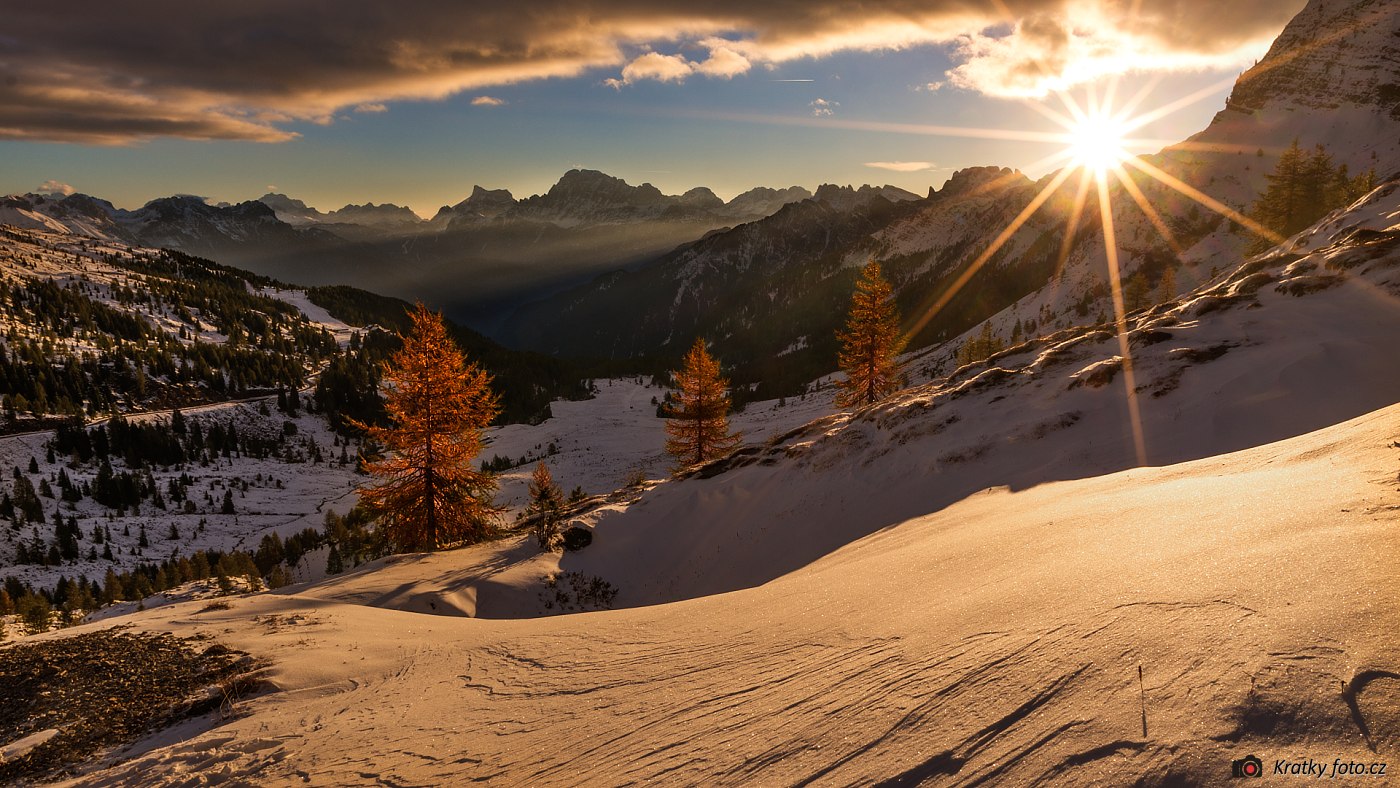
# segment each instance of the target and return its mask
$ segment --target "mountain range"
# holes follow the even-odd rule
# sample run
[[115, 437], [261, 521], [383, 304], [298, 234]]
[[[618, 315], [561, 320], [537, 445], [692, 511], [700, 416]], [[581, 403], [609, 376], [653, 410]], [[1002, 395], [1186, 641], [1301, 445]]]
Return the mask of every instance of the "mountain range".
[[[0, 223], [140, 245], [168, 247], [238, 265], [260, 274], [315, 285], [350, 283], [389, 295], [432, 300], [462, 322], [485, 328], [521, 303], [586, 280], [603, 271], [643, 261], [713, 231], [767, 216], [787, 203], [812, 197], [806, 189], [756, 187], [726, 202], [700, 186], [681, 195], [665, 195], [649, 183], [635, 186], [595, 170], [570, 170], [546, 193], [517, 200], [507, 191], [474, 187], [470, 196], [424, 220], [402, 205], [366, 203], [323, 212], [287, 195], [273, 194], [238, 204], [211, 204], [198, 197], [182, 195], [154, 200], [135, 210], [119, 209], [108, 201], [82, 194], [62, 195], [28, 194], [0, 198]], [[915, 200], [918, 196], [887, 185], [878, 189], [892, 199]]]
[[[279, 193], [235, 205], [211, 205], [195, 197], [165, 197], [131, 212], [90, 196], [19, 195], [0, 200], [0, 222], [193, 252], [288, 281], [314, 285], [345, 283], [405, 298], [423, 298], [509, 346], [575, 357], [672, 359], [699, 334], [713, 341], [739, 384], [768, 385], [767, 395], [790, 393], [834, 366], [834, 335], [857, 267], [871, 257], [883, 263], [911, 328], [913, 349], [965, 335], [985, 322], [1002, 342], [1034, 325], [1064, 326], [1113, 314], [1100, 216], [1092, 198], [1066, 243], [1064, 226], [1074, 213], [1069, 182], [974, 271], [969, 269], [1047, 184], [999, 167], [965, 169], [924, 197], [891, 187], [754, 188], [725, 203], [703, 186], [676, 196], [590, 170], [569, 170], [545, 193], [517, 200], [508, 190], [477, 188], [427, 221], [401, 206], [369, 203], [323, 212]], [[1376, 0], [1343, 3], [1318, 0], [1291, 21], [1266, 56], [1240, 77], [1225, 106], [1203, 132], [1143, 160], [1228, 208], [1245, 212], [1263, 189], [1276, 158], [1288, 144], [1325, 145], [1334, 161], [1383, 180], [1400, 167], [1400, 11]], [[1116, 183], [1109, 192], [1122, 272], [1155, 289], [1166, 278], [1189, 285], [1210, 279], [1213, 258], [1242, 251], [1248, 236], [1238, 225], [1156, 180], [1134, 173], [1134, 183], [1161, 218], [1148, 217]]]
[[[1075, 232], [1065, 233], [1072, 211], [1072, 178], [975, 271], [968, 270], [1053, 178], [1053, 172], [1034, 183], [1019, 173], [990, 167], [961, 171], [922, 200], [889, 202], [868, 189], [836, 200], [795, 203], [766, 218], [689, 243], [631, 271], [620, 271], [520, 308], [495, 335], [507, 344], [563, 355], [677, 356], [700, 334], [712, 341], [738, 384], [756, 386], [756, 397], [785, 395], [835, 366], [835, 339], [857, 268], [868, 259], [879, 259], [894, 287], [915, 349], [987, 328], [1003, 344], [1036, 327], [1059, 328], [1114, 315], [1101, 217], [1092, 193]], [[1267, 56], [1240, 77], [1225, 107], [1200, 134], [1143, 160], [1181, 183], [1236, 211], [1246, 212], [1265, 186], [1277, 158], [1294, 139], [1304, 146], [1324, 145], [1335, 163], [1383, 180], [1400, 171], [1400, 16], [1394, 3], [1313, 2], [1287, 26]], [[1184, 288], [1210, 280], [1220, 257], [1240, 255], [1252, 236], [1248, 231], [1172, 187], [1128, 168], [1134, 185], [1162, 218], [1154, 221], [1116, 182], [1109, 191], [1123, 281], [1154, 289], [1176, 280]], [[969, 278], [936, 311], [932, 310], [964, 273]], [[953, 363], [952, 344], [939, 358], [938, 365]]]

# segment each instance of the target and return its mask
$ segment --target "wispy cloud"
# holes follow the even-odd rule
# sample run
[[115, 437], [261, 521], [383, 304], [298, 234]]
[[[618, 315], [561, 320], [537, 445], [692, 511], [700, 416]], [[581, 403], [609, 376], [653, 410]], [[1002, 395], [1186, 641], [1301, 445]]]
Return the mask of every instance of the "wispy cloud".
[[474, 106], [488, 106], [493, 107], [505, 105], [507, 102], [500, 98], [487, 95], [480, 95], [473, 98], [470, 103]]
[[925, 161], [877, 161], [863, 163], [867, 167], [898, 172], [916, 172], [934, 169], [934, 163]]
[[378, 113], [383, 113], [387, 111], [387, 107], [384, 103], [376, 102], [370, 102], [368, 103], [363, 103], [355, 107], [355, 112], [371, 114]]
[[809, 107], [812, 111], [812, 115], [818, 117], [832, 116], [837, 108], [840, 106], [839, 102], [832, 101], [823, 98], [819, 98], [809, 103]]
[[331, 15], [319, 4], [264, 0], [179, 5], [69, 0], [61, 14], [49, 3], [13, 3], [7, 6], [0, 52], [0, 138], [122, 145], [156, 137], [285, 141], [298, 136], [289, 126], [298, 122], [330, 123], [350, 111], [372, 112], [400, 100], [431, 100], [533, 80], [613, 74], [613, 87], [649, 80], [677, 84], [697, 75], [730, 80], [757, 68], [849, 51], [895, 50], [928, 45], [953, 45], [957, 64], [947, 78], [950, 84], [996, 95], [1025, 95], [1122, 71], [1214, 67], [1254, 56], [1306, 0], [1164, 0], [1145, 4], [1140, 18], [1128, 19], [1129, 3], [1098, 0], [1006, 0], [994, 4], [960, 0], [811, 0], [801, 3], [757, 3], [750, 0], [658, 0], [642, 3], [595, 0], [554, 0], [492, 5], [405, 0], [391, 5], [373, 0], [342, 0]]

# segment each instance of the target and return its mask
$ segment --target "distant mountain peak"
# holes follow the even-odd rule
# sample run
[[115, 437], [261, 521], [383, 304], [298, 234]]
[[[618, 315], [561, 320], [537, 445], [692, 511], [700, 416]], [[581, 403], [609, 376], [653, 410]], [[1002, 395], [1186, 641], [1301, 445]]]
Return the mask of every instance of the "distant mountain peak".
[[722, 207], [725, 203], [710, 189], [702, 186], [693, 188], [687, 191], [679, 197], [680, 202], [690, 207], [705, 209], [713, 209]]
[[340, 209], [326, 214], [326, 221], [396, 229], [422, 224], [423, 220], [409, 208], [391, 203], [384, 203], [377, 205], [372, 202], [368, 202], [362, 205], [348, 204]]
[[923, 199], [918, 195], [891, 185], [879, 186], [863, 185], [858, 188], [849, 185], [821, 184], [811, 199], [842, 209], [864, 204], [875, 198], [882, 198], [891, 202], [913, 201]]
[[1004, 184], [1009, 185], [1014, 183], [1025, 184], [1030, 183], [1029, 179], [1018, 171], [1009, 168], [993, 166], [968, 167], [956, 171], [936, 194], [946, 196], [969, 194], [979, 189], [987, 189]]

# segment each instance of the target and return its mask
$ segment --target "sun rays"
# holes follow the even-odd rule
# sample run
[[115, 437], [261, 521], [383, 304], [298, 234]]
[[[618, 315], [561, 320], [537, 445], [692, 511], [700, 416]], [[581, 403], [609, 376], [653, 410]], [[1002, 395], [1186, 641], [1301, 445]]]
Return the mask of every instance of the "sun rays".
[[1152, 88], [1151, 83], [1120, 105], [1116, 105], [1116, 80], [1109, 83], [1102, 94], [1088, 88], [1082, 102], [1067, 92], [1056, 93], [1060, 109], [1037, 102], [1028, 104], [1061, 129], [1052, 133], [1005, 131], [995, 136], [1036, 142], [1053, 141], [1064, 147], [1033, 166], [1061, 166], [1026, 205], [958, 274], [950, 284], [914, 315], [908, 331], [911, 338], [921, 332], [1062, 188], [1073, 192], [1056, 259], [1053, 281], [1058, 289], [1091, 197], [1095, 200], [1103, 244], [1103, 256], [1124, 383], [1131, 440], [1136, 464], [1145, 465], [1149, 460], [1136, 385], [1136, 376], [1129, 338], [1130, 331], [1115, 213], [1125, 196], [1177, 258], [1184, 250], [1176, 235], [1135, 176], [1140, 176], [1276, 243], [1285, 240], [1252, 219], [1131, 151], [1153, 145], [1159, 141], [1132, 137], [1132, 133], [1158, 119], [1217, 93], [1218, 85], [1140, 112]]

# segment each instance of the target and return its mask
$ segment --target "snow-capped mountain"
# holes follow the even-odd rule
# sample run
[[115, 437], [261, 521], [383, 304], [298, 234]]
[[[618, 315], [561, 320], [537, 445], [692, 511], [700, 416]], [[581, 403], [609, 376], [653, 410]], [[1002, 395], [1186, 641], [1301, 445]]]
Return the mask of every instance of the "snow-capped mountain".
[[755, 187], [736, 196], [727, 203], [721, 211], [723, 215], [742, 221], [751, 221], [775, 213], [783, 206], [789, 203], [801, 201], [811, 197], [813, 193], [802, 187], [794, 186], [783, 189], [774, 189], [766, 187]]
[[[1312, 0], [1284, 29], [1263, 59], [1241, 75], [1225, 105], [1205, 130], [1163, 152], [1163, 166], [1235, 207], [1247, 205], [1264, 187], [1264, 177], [1279, 154], [1296, 139], [1305, 148], [1323, 144], [1336, 162], [1346, 164], [1353, 174], [1374, 170], [1380, 180], [1400, 172], [1400, 7], [1386, 0]], [[1263, 162], [1252, 162], [1253, 154], [1263, 152]]]
[[506, 189], [489, 190], [477, 184], [468, 198], [452, 206], [442, 206], [430, 222], [436, 227], [445, 228], [456, 222], [474, 222], [493, 219], [504, 214], [516, 205], [516, 201], [510, 191]]
[[177, 196], [154, 200], [137, 210], [120, 214], [119, 222], [136, 240], [145, 245], [174, 249], [211, 257], [228, 259], [229, 252], [283, 246], [303, 246], [309, 241], [332, 242], [334, 238], [314, 229], [299, 230], [278, 219], [273, 209], [258, 201], [248, 201], [225, 207], [211, 205], [201, 198], [192, 196]]
[[260, 201], [215, 205], [198, 196], [180, 195], [153, 200], [135, 210], [116, 209], [109, 201], [78, 193], [66, 196], [27, 194], [0, 198], [0, 224], [65, 233], [98, 240], [172, 249], [235, 263], [272, 252], [295, 252], [317, 247], [331, 247], [342, 243], [339, 238], [314, 227], [297, 228], [279, 219], [272, 208]]
[[107, 201], [81, 194], [63, 195], [30, 194], [0, 197], [0, 223], [27, 229], [41, 229], [103, 239], [117, 239], [130, 237], [118, 219], [124, 214]]
[[269, 193], [258, 198], [258, 201], [272, 208], [278, 219], [294, 226], [319, 223], [325, 221], [325, 214], [302, 201], [279, 193]]

